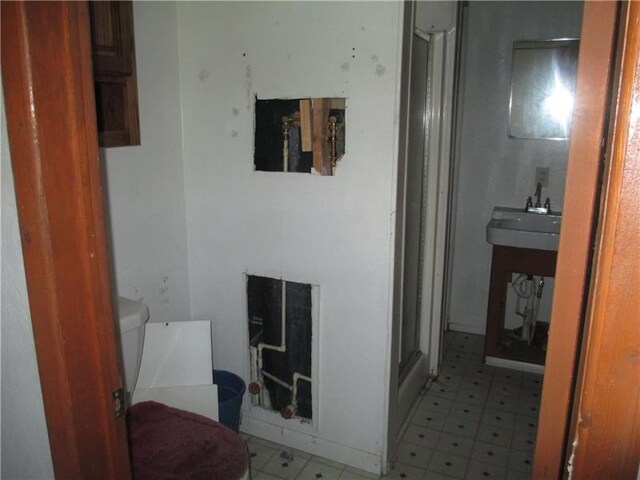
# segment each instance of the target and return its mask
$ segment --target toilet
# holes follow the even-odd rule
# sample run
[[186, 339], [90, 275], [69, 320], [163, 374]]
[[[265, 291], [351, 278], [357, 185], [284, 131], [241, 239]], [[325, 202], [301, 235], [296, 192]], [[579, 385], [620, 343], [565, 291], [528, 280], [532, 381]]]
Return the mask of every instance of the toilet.
[[[242, 480], [249, 478], [249, 461], [246, 443], [239, 435], [217, 422], [218, 418], [211, 415], [202, 415], [186, 409], [175, 408], [183, 405], [171, 405], [166, 396], [151, 397], [147, 394], [147, 401], [133, 402], [134, 394], [145, 347], [145, 325], [150, 317], [148, 307], [141, 302], [118, 297], [118, 313], [128, 412], [127, 417], [134, 476], [136, 480], [195, 478], [224, 478]], [[157, 389], [160, 393], [166, 389]], [[170, 437], [170, 442], [163, 440]]]
[[148, 308], [144, 303], [119, 296], [118, 301], [118, 313], [120, 330], [121, 348], [127, 400], [127, 406], [129, 406], [138, 375], [142, 357], [144, 339], [145, 325], [150, 316]]

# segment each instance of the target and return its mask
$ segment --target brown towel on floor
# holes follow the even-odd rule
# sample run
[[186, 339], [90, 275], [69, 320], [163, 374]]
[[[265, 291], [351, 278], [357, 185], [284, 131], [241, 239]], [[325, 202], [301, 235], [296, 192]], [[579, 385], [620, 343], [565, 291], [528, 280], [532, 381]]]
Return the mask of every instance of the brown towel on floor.
[[246, 443], [239, 435], [219, 423], [200, 415], [174, 408], [152, 401], [137, 403], [130, 407], [127, 413], [128, 428], [133, 470], [135, 480], [239, 480], [247, 469], [249, 460]]

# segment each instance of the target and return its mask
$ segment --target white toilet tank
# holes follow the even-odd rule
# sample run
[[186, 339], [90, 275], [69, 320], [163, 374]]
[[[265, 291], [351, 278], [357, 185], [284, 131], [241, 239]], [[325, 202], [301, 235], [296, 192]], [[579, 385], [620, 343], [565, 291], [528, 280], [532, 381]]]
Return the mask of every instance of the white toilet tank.
[[118, 297], [118, 310], [121, 341], [121, 347], [123, 359], [125, 380], [125, 387], [129, 397], [133, 392], [139, 371], [142, 354], [145, 328], [145, 324], [149, 318], [149, 312], [148, 308], [144, 303], [122, 297]]

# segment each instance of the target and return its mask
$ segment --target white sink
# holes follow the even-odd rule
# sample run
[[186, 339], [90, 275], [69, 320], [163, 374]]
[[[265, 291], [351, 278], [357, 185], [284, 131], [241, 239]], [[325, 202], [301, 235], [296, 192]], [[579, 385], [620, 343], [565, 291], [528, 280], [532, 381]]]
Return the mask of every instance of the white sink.
[[501, 245], [514, 247], [557, 251], [561, 224], [561, 214], [544, 214], [528, 213], [521, 209], [505, 207], [495, 207], [491, 219], [486, 228], [486, 237], [488, 242], [495, 245]]

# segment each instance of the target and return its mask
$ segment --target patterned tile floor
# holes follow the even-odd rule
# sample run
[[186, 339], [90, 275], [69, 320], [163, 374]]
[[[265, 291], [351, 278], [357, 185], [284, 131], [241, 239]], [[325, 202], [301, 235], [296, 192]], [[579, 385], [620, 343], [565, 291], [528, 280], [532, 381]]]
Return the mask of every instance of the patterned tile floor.
[[[447, 332], [444, 339], [444, 357], [440, 375], [418, 398], [403, 428], [395, 466], [385, 479], [433, 480], [446, 479], [484, 479], [527, 480], [530, 476], [543, 376], [487, 366], [481, 362], [484, 337], [456, 332]], [[375, 479], [380, 477], [254, 437], [247, 437], [251, 456], [253, 480], [287, 479], [316, 480], [350, 479], [354, 480]]]

